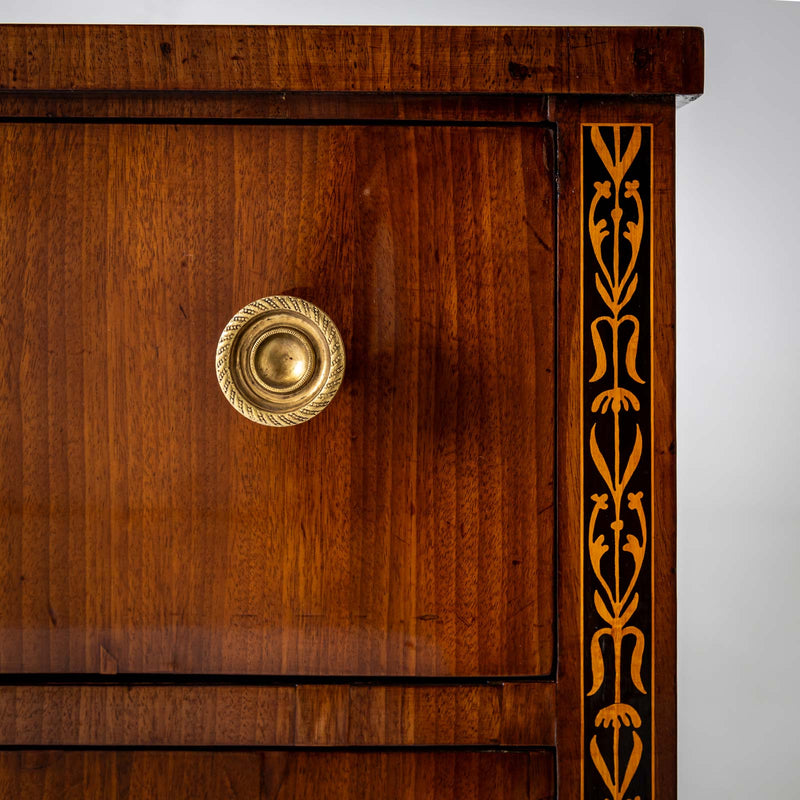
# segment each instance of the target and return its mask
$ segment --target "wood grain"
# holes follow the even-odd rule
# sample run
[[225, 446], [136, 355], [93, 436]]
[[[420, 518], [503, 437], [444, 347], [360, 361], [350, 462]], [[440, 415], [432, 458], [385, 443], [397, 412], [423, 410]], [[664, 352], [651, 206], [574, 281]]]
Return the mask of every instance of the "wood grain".
[[[120, 672], [357, 675], [547, 675], [553, 668], [554, 336], [554, 215], [552, 132], [539, 127], [8, 124], [0, 128], [0, 255], [5, 266], [0, 343], [5, 362], [0, 399], [0, 669], [6, 672]], [[348, 371], [336, 401], [319, 417], [292, 430], [261, 429], [232, 411], [217, 385], [213, 364], [217, 338], [233, 312], [258, 297], [279, 293], [301, 296], [330, 313], [345, 337]]]
[[42, 92], [0, 91], [0, 116], [6, 117], [128, 120], [257, 120], [346, 120], [538, 122], [547, 120], [548, 97], [539, 95], [518, 95], [456, 94], [452, 95], [387, 93], [375, 94], [319, 92], [311, 93], [238, 92], [232, 93], [206, 92], [102, 92], [96, 91]]
[[248, 91], [405, 92], [498, 92], [532, 94], [700, 94], [703, 89], [703, 32], [700, 28], [479, 27], [323, 27], [7, 25], [0, 27], [0, 88], [25, 90]]
[[[580, 387], [580, 124], [587, 121], [653, 123], [653, 487], [652, 674], [655, 798], [676, 798], [675, 640], [674, 95], [697, 95], [703, 89], [703, 31], [692, 28], [338, 28], [0, 25], [0, 255], [4, 268], [0, 302], [0, 656], [0, 747], [111, 747], [108, 751], [0, 751], [0, 798], [91, 798], [553, 798], [567, 798], [582, 798]], [[231, 410], [216, 386], [212, 362], [218, 334], [232, 312], [259, 296], [298, 293], [329, 312], [345, 334], [349, 370], [337, 400], [317, 420], [293, 430], [258, 429]], [[375, 751], [370, 747], [556, 747], [549, 752]], [[348, 751], [116, 751], [145, 747], [362, 748]], [[462, 677], [551, 677], [547, 682], [457, 683]], [[196, 679], [152, 682], [135, 673], [192, 674]], [[230, 680], [225, 674], [287, 676], [280, 681]], [[87, 673], [120, 673], [102, 681]]]
[[155, 746], [189, 747], [388, 746], [496, 745], [542, 747], [555, 745], [555, 684], [542, 682], [462, 686], [302, 685], [273, 686], [189, 685], [64, 685], [0, 687], [0, 746], [140, 747]]
[[16, 797], [28, 800], [160, 800], [166, 796], [178, 800], [316, 800], [321, 797], [348, 800], [550, 800], [554, 796], [553, 759], [549, 752], [370, 752], [366, 753], [284, 752], [98, 752], [22, 751], [0, 753], [0, 793], [5, 797]]
[[653, 234], [653, 343], [651, 359], [653, 379], [653, 485], [655, 489], [652, 532], [653, 569], [652, 592], [652, 641], [647, 642], [655, 668], [646, 680], [652, 686], [655, 796], [664, 799], [676, 797], [676, 747], [675, 552], [676, 520], [675, 490], [674, 303], [675, 277], [674, 226], [674, 104], [668, 99], [606, 104], [593, 99], [559, 98], [552, 108], [559, 121], [560, 194], [559, 199], [559, 331], [558, 482], [559, 558], [558, 591], [559, 644], [557, 688], [557, 753], [560, 796], [581, 797], [581, 660], [584, 652], [581, 637], [581, 540], [574, 532], [581, 529], [581, 449], [580, 248], [581, 212], [580, 181], [580, 123], [649, 123], [653, 125], [653, 177], [652, 200]]

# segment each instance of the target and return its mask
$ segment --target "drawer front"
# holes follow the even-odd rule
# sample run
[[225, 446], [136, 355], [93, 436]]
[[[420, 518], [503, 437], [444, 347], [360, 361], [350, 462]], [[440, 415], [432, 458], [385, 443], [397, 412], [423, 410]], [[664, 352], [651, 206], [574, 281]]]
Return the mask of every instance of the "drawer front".
[[[413, 676], [538, 676], [552, 674], [554, 654], [554, 394], [555, 232], [552, 133], [538, 125], [110, 124], [40, 122], [0, 125], [0, 251], [5, 270], [0, 339], [7, 364], [0, 396], [1, 523], [0, 669], [6, 672]], [[233, 410], [216, 382], [215, 355], [219, 335], [236, 310], [263, 296], [298, 296], [322, 308], [340, 329], [348, 362], [343, 383], [329, 407], [306, 423], [285, 429], [257, 425]]]
[[395, 800], [541, 800], [553, 797], [553, 754], [539, 751], [521, 752], [321, 752], [85, 751], [20, 751], [0, 753], [0, 789], [4, 796], [56, 800], [159, 800], [167, 796], [176, 800], [315, 800], [320, 797], [344, 800], [372, 800], [379, 797]]

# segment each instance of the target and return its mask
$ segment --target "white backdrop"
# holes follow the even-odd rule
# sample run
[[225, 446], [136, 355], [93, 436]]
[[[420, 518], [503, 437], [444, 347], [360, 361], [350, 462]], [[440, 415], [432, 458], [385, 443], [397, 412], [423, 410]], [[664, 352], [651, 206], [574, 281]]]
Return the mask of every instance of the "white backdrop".
[[276, 3], [269, 0], [148, 0], [139, 3], [101, 0], [0, 0], [0, 21], [67, 23], [576, 25], [700, 25], [706, 30], [706, 96], [677, 112], [679, 538], [678, 542], [679, 636], [679, 787], [682, 800], [790, 800], [800, 797], [800, 746], [796, 732], [800, 710], [800, 465], [800, 335], [800, 258], [800, 3], [771, 0], [550, 0], [408, 0], [382, 4], [373, 0], [308, 0]]

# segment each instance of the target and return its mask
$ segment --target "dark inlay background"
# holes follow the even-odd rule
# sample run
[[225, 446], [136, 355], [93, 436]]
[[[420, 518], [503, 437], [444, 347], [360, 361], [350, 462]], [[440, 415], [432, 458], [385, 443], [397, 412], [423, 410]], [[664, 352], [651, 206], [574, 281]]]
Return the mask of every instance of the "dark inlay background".
[[604, 800], [609, 797], [651, 798], [652, 751], [651, 676], [652, 643], [651, 628], [651, 367], [650, 363], [651, 243], [651, 174], [652, 128], [646, 125], [585, 125], [582, 132], [583, 318], [583, 589], [584, 795], [587, 800]]

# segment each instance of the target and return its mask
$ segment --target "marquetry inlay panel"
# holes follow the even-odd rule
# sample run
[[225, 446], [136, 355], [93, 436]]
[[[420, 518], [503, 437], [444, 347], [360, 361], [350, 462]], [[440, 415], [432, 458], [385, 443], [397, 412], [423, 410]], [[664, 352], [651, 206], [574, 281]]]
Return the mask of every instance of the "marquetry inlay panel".
[[648, 125], [585, 125], [582, 130], [582, 327], [583, 342], [582, 399], [583, 526], [583, 700], [584, 795], [585, 800], [635, 800], [652, 797], [652, 763], [653, 729], [651, 707], [652, 623], [652, 492], [651, 269], [651, 194], [652, 128]]

